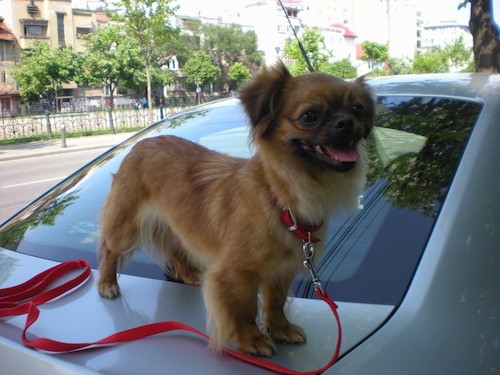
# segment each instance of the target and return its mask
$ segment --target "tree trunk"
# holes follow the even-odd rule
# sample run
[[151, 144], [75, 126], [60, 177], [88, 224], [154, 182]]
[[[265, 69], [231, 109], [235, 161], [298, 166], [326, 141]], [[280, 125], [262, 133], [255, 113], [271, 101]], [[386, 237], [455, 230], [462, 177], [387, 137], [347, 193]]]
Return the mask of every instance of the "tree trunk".
[[500, 31], [493, 19], [492, 14], [492, 5], [491, 0], [470, 0], [471, 6], [471, 14], [469, 24], [469, 28], [473, 37], [473, 49], [475, 62], [476, 72], [500, 73]]
[[153, 108], [152, 97], [151, 90], [152, 92], [151, 83], [151, 68], [149, 64], [146, 64], [146, 68], [147, 88], [147, 98], [148, 106], [149, 124], [153, 123], [154, 119], [153, 114]]
[[109, 86], [109, 93], [110, 91], [109, 100], [109, 110], [108, 115], [110, 132], [114, 134], [116, 133], [115, 127], [114, 126], [114, 122], [112, 113], [114, 109], [114, 89], [112, 83], [110, 83]]

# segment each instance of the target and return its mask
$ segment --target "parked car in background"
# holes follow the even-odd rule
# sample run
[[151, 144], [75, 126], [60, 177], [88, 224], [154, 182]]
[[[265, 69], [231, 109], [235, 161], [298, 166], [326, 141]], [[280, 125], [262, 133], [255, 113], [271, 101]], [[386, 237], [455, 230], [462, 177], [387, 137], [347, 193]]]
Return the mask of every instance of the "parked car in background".
[[[369, 80], [377, 99], [378, 114], [370, 146], [370, 164], [366, 187], [355, 214], [335, 216], [328, 224], [324, 252], [318, 262], [318, 273], [323, 284], [339, 306], [343, 335], [340, 359], [324, 374], [496, 374], [500, 369], [500, 75], [471, 74], [380, 77]], [[135, 143], [146, 137], [174, 134], [231, 155], [247, 157], [253, 153], [247, 138], [247, 119], [236, 97], [200, 106], [159, 121], [80, 169], [0, 226], [0, 289], [16, 284], [57, 263], [72, 259], [86, 259], [96, 269], [100, 211], [109, 190], [112, 176]], [[42, 306], [42, 317], [30, 330], [31, 334], [72, 342], [93, 341], [121, 330], [157, 321], [177, 320], [204, 331], [205, 313], [200, 288], [169, 281], [155, 262], [142, 251], [134, 254], [120, 275], [121, 297], [111, 301], [100, 298], [95, 287], [95, 272], [92, 282], [57, 300]], [[152, 374], [165, 373], [188, 374], [264, 374], [268, 371], [210, 351], [203, 340], [188, 333], [175, 332], [117, 346], [59, 355], [44, 354], [24, 347], [20, 341], [24, 316], [0, 320], [0, 372], [22, 374]], [[298, 371], [307, 371], [322, 367], [329, 359], [337, 339], [334, 320], [327, 306], [313, 295], [309, 273], [303, 272], [293, 282], [288, 312], [291, 320], [304, 328], [308, 336], [307, 344], [281, 345], [272, 361]]]

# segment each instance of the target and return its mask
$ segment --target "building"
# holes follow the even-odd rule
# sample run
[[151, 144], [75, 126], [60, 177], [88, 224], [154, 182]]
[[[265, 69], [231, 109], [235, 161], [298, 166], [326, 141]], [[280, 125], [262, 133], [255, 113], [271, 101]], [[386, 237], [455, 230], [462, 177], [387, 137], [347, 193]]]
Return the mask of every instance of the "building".
[[20, 100], [20, 96], [15, 82], [9, 73], [15, 63], [16, 50], [19, 50], [16, 38], [2, 16], [0, 19], [0, 117], [9, 117], [17, 113]]
[[[22, 51], [31, 48], [34, 42], [39, 41], [47, 43], [53, 48], [60, 46], [72, 46], [76, 52], [84, 52], [84, 47], [82, 43], [81, 36], [95, 31], [98, 26], [97, 16], [99, 12], [95, 10], [74, 8], [71, 0], [64, 1], [52, 0], [0, 0], [0, 6], [2, 10], [2, 19], [0, 23], [0, 95], [2, 115], [16, 115], [25, 104], [21, 100], [15, 83], [11, 76], [10, 71], [19, 59]], [[77, 87], [74, 82], [63, 87], [63, 93], [58, 99], [61, 108], [65, 100], [72, 97], [76, 94], [81, 94], [82, 90]]]
[[473, 40], [468, 25], [462, 24], [455, 21], [442, 21], [444, 22], [429, 24], [424, 26], [423, 37], [423, 43], [422, 47], [427, 50], [435, 48], [441, 48], [454, 43], [462, 37], [465, 47], [472, 49], [473, 45]]
[[234, 0], [215, 7], [210, 3], [204, 3], [185, 1], [179, 1], [180, 8], [177, 17], [195, 17], [205, 22], [214, 22], [222, 25], [227, 24], [236, 24], [242, 26], [243, 30], [252, 30], [256, 33], [259, 45], [258, 49], [264, 52], [265, 63], [271, 64], [278, 59], [285, 60], [284, 47], [287, 42], [295, 38], [295, 33], [300, 37], [305, 26], [320, 30], [325, 40], [326, 47], [334, 56], [333, 61], [341, 60], [347, 58], [355, 65], [356, 53], [355, 41], [358, 36], [348, 27], [344, 24], [337, 21], [337, 13], [345, 13], [343, 4], [346, 0], [339, 1], [323, 0], [282, 0], [283, 8], [278, 0]]

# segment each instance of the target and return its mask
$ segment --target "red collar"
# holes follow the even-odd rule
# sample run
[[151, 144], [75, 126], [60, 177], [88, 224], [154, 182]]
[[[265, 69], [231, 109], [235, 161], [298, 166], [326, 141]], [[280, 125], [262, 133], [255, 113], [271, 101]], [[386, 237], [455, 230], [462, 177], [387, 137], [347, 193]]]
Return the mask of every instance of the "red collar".
[[320, 229], [323, 223], [321, 222], [319, 225], [310, 227], [311, 226], [306, 226], [298, 222], [295, 217], [292, 213], [289, 208], [282, 208], [281, 215], [282, 221], [286, 229], [294, 234], [298, 238], [305, 242], [311, 241], [312, 243], [316, 243], [320, 241], [320, 239], [316, 237], [309, 235]]

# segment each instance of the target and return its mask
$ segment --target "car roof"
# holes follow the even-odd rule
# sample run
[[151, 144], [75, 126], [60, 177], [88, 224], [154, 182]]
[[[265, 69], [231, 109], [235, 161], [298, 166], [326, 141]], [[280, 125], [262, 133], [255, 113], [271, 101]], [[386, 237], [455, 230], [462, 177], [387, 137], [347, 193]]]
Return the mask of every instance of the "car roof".
[[377, 95], [399, 94], [404, 93], [410, 95], [434, 95], [466, 98], [474, 100], [480, 99], [485, 102], [490, 102], [497, 105], [500, 94], [500, 74], [474, 73], [457, 73], [455, 74], [437, 74], [409, 75], [387, 76], [372, 78], [367, 81], [369, 85], [377, 89]]

